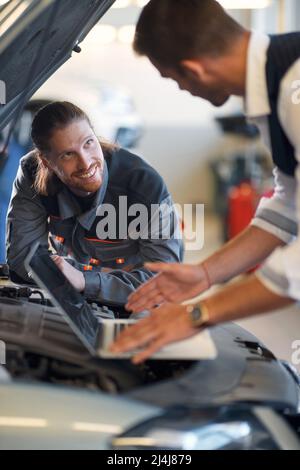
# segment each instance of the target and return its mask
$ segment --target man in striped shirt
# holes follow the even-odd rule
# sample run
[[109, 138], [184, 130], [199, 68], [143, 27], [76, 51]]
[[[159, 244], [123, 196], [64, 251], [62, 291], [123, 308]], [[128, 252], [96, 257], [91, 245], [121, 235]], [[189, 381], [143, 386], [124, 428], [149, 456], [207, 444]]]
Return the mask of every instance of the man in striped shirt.
[[[147, 56], [163, 77], [174, 79], [181, 88], [218, 106], [224, 104], [231, 95], [244, 97], [245, 115], [257, 125], [266, 144], [270, 149], [274, 164], [275, 191], [273, 197], [261, 201], [252, 222], [244, 231], [199, 265], [188, 265], [157, 263], [147, 264], [147, 268], [160, 273], [129, 297], [127, 308], [135, 312], [164, 303], [160, 307], [152, 310], [152, 315], [122, 334], [114, 347], [117, 352], [145, 345], [146, 349], [135, 357], [136, 363], [143, 360], [165, 344], [188, 337], [206, 326], [270, 311], [290, 304], [300, 299], [300, 240], [298, 235], [300, 192], [300, 103], [298, 90], [300, 86], [300, 32], [270, 37], [266, 35], [246, 30], [224, 11], [216, 0], [151, 0], [142, 11], [137, 26], [134, 47], [138, 54]], [[190, 299], [207, 290], [214, 285], [224, 283], [258, 264], [263, 265], [256, 273], [241, 281], [229, 285], [195, 305], [183, 306], [178, 303]], [[178, 321], [172, 322], [175, 315]]]

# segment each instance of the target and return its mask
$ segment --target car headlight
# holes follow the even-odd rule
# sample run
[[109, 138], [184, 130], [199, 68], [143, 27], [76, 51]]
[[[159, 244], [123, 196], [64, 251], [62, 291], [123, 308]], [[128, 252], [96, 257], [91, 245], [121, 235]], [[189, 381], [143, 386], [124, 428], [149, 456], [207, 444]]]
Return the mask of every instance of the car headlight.
[[[273, 450], [284, 448], [300, 448], [298, 438], [284, 420], [277, 413], [270, 409], [262, 407], [253, 407], [236, 405], [201, 408], [177, 408], [171, 409], [159, 416], [139, 424], [116, 437], [112, 441], [112, 447], [119, 450], [124, 449], [136, 450], [141, 449], [188, 450], [219, 450], [232, 449], [236, 450], [257, 449]], [[276, 432], [273, 431], [276, 426]]]

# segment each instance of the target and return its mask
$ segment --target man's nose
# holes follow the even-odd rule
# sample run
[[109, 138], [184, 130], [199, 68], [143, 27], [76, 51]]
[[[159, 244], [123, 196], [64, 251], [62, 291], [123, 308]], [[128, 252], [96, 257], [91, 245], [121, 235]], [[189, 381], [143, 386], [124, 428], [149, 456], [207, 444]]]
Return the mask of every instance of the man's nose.
[[91, 163], [91, 161], [89, 156], [84, 150], [80, 152], [78, 152], [77, 165], [80, 170], [86, 170], [90, 167]]

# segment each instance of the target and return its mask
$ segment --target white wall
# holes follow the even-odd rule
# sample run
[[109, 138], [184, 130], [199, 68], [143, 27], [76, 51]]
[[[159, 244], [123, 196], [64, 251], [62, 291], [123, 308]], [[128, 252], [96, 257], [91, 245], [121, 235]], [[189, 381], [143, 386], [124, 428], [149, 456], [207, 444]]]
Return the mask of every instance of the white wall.
[[273, 0], [272, 4], [269, 8], [258, 10], [253, 10], [251, 14], [252, 24], [253, 28], [260, 31], [270, 33], [282, 33], [297, 30], [299, 30], [300, 6], [299, 0]]

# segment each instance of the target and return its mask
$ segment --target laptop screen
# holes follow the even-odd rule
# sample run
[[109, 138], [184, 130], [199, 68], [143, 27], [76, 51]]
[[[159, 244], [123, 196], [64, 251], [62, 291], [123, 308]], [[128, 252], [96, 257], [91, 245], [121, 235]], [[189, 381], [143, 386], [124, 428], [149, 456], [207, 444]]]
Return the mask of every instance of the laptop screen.
[[29, 255], [26, 261], [27, 266], [32, 272], [32, 276], [36, 282], [50, 294], [51, 298], [56, 305], [62, 309], [65, 318], [68, 322], [75, 333], [81, 340], [93, 355], [95, 352], [99, 330], [101, 325], [82, 295], [76, 290], [66, 278], [51, 258], [47, 250], [36, 245]]

